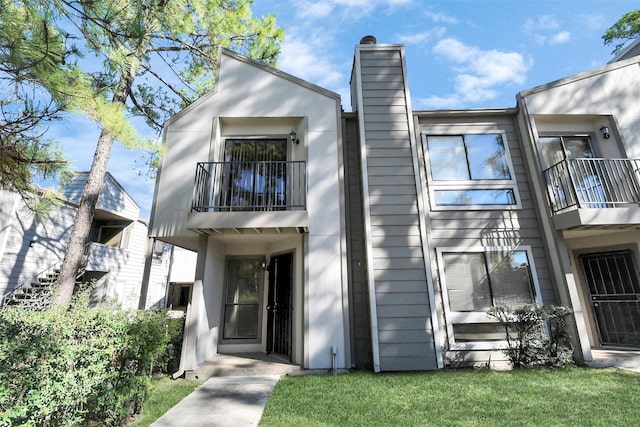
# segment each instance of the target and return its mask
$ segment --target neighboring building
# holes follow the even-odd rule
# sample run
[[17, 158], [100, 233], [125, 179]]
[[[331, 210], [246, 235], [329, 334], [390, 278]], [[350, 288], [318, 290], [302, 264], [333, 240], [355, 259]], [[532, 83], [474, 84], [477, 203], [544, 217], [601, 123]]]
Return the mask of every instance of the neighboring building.
[[485, 313], [492, 305], [563, 304], [576, 312], [572, 328], [576, 359], [591, 362], [594, 348], [640, 348], [640, 290], [637, 267], [640, 248], [640, 163], [633, 159], [640, 156], [640, 57], [630, 57], [584, 74], [519, 93], [516, 108], [482, 110], [412, 111], [403, 45], [377, 45], [372, 37], [356, 46], [351, 85], [352, 114], [341, 112], [339, 96], [222, 48], [216, 89], [171, 119], [164, 128], [166, 151], [157, 179], [150, 231], [152, 237], [199, 252], [181, 368], [191, 370], [218, 353], [266, 352], [279, 354], [306, 369], [366, 367], [379, 371], [437, 369], [447, 366], [503, 362], [504, 331]]
[[[145, 221], [139, 219], [140, 208], [112, 176], [107, 172], [104, 186], [98, 200], [86, 250], [86, 264], [81, 281], [96, 280], [97, 286], [92, 296], [93, 302], [110, 301], [125, 309], [138, 309], [147, 248], [151, 243], [147, 235], [148, 227]], [[37, 277], [55, 273], [61, 263], [81, 194], [87, 179], [87, 173], [78, 173], [70, 183], [61, 189], [62, 199], [59, 206], [40, 219], [24, 205], [17, 193], [0, 192], [0, 295], [4, 295], [20, 286], [30, 287]], [[149, 297], [145, 307], [164, 307], [169, 274], [171, 246], [161, 242], [155, 246], [150, 274]]]
[[550, 271], [557, 286], [559, 302], [574, 309], [580, 356], [591, 361], [593, 348], [640, 348], [640, 283], [638, 275], [640, 252], [640, 59], [637, 42], [631, 45], [637, 56], [626, 55], [604, 67], [521, 92], [518, 96], [519, 123], [536, 204], [541, 218], [541, 228], [548, 245]]

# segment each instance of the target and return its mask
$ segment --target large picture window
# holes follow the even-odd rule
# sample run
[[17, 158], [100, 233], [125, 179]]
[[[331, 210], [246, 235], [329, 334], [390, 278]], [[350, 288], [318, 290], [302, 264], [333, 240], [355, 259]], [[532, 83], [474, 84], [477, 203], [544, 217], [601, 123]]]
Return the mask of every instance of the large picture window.
[[442, 248], [437, 251], [450, 344], [452, 348], [492, 348], [505, 338], [502, 330], [486, 315], [486, 311], [495, 306], [520, 307], [524, 305], [541, 303], [538, 299], [537, 281], [529, 248], [507, 249], [495, 249], [481, 248], [465, 250]]
[[427, 163], [427, 174], [430, 186], [432, 206], [437, 209], [474, 208], [506, 207], [518, 205], [515, 182], [505, 138], [502, 133], [490, 133], [486, 134], [440, 135], [424, 135], [423, 140], [423, 149]]

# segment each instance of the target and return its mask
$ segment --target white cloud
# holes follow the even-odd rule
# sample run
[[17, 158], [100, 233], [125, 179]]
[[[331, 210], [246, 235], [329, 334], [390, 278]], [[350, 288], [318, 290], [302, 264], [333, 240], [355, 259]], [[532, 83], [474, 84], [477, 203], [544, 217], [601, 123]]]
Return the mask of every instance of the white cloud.
[[359, 16], [361, 17], [367, 15], [377, 8], [394, 8], [412, 5], [415, 0], [323, 0], [319, 1], [315, 0], [296, 1], [293, 6], [296, 10], [296, 16], [299, 18], [314, 20], [326, 18], [338, 14], [343, 16], [347, 16], [351, 19], [355, 19]]
[[309, 34], [302, 37], [292, 34], [287, 37], [282, 45], [282, 49], [279, 58], [279, 68], [286, 72], [323, 87], [331, 89], [343, 84], [346, 79], [345, 74], [340, 71], [342, 67], [338, 64], [334, 63], [335, 55], [328, 47], [323, 39]]
[[525, 23], [525, 32], [536, 32], [542, 30], [554, 30], [559, 29], [560, 25], [556, 18], [552, 15], [543, 15], [536, 18], [529, 18]]
[[607, 19], [603, 15], [597, 14], [581, 14], [574, 17], [579, 23], [581, 27], [591, 30], [602, 31], [606, 26]]
[[562, 44], [568, 42], [570, 38], [570, 33], [567, 31], [563, 31], [551, 36], [549, 39], [549, 43], [552, 44]]
[[570, 39], [570, 32], [565, 30], [558, 31], [561, 27], [561, 25], [557, 19], [552, 15], [544, 15], [534, 18], [530, 18], [526, 21], [523, 29], [524, 33], [528, 35], [536, 42], [542, 44], [560, 44], [568, 42]]
[[425, 16], [434, 22], [439, 22], [451, 24], [455, 24], [459, 22], [457, 18], [447, 15], [444, 13], [440, 12], [426, 11]]
[[419, 33], [412, 34], [400, 35], [396, 37], [398, 42], [406, 44], [416, 44], [418, 45], [423, 44], [432, 40], [441, 38], [446, 32], [446, 28], [442, 27], [437, 27], [430, 30]]
[[444, 96], [435, 96], [418, 100], [418, 105], [434, 108], [452, 108], [471, 103], [481, 104], [497, 97], [499, 88], [507, 86], [523, 84], [529, 67], [530, 66], [520, 53], [495, 50], [482, 50], [474, 46], [469, 46], [453, 38], [440, 40], [433, 48], [434, 53], [453, 63], [454, 83], [454, 93]]

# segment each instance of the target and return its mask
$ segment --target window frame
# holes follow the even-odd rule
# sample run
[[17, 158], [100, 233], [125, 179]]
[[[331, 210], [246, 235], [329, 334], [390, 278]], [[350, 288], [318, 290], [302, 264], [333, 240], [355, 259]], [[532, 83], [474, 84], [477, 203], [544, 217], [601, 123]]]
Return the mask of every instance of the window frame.
[[506, 247], [502, 246], [486, 247], [440, 247], [436, 248], [436, 258], [444, 309], [445, 323], [446, 323], [448, 340], [450, 350], [497, 350], [506, 348], [507, 343], [506, 340], [500, 341], [490, 341], [456, 342], [453, 327], [454, 324], [474, 324], [499, 323], [496, 319], [489, 317], [486, 312], [476, 311], [451, 311], [445, 273], [445, 265], [443, 255], [447, 253], [481, 253], [519, 251], [526, 252], [529, 268], [533, 297], [533, 301], [538, 307], [543, 305], [541, 294], [532, 247], [528, 245], [521, 245], [516, 247]]
[[258, 294], [258, 316], [256, 333], [256, 337], [225, 337], [226, 308], [228, 304], [227, 299], [229, 289], [228, 286], [230, 278], [229, 277], [230, 270], [229, 265], [231, 261], [250, 261], [261, 262], [265, 257], [261, 255], [255, 256], [249, 255], [244, 256], [229, 256], [225, 257], [225, 267], [223, 275], [223, 290], [221, 304], [222, 304], [221, 315], [221, 326], [219, 332], [220, 344], [227, 344], [231, 343], [240, 344], [253, 344], [262, 342], [263, 328], [264, 294], [266, 283], [265, 273], [263, 269], [260, 275], [260, 279]]
[[[509, 142], [506, 136], [506, 132], [502, 130], [492, 130], [490, 131], [476, 132], [446, 133], [438, 132], [430, 133], [424, 130], [421, 135], [422, 152], [425, 165], [426, 180], [428, 184], [428, 191], [431, 210], [436, 211], [459, 210], [513, 210], [523, 208], [517, 186], [517, 182], [509, 148]], [[463, 142], [466, 135], [490, 135], [492, 134], [500, 135], [503, 141], [505, 159], [511, 179], [484, 179], [452, 180], [433, 180], [432, 175], [431, 160], [428, 143], [428, 137], [463, 137]], [[452, 205], [437, 205], [435, 196], [437, 191], [465, 191], [468, 190], [512, 190], [515, 204], [474, 204]], [[465, 159], [469, 165], [468, 151], [465, 144]]]
[[[95, 243], [108, 247], [120, 249], [128, 249], [131, 232], [131, 224], [124, 225], [116, 224], [105, 224], [98, 226], [98, 231], [96, 241]], [[102, 242], [104, 236], [102, 235], [108, 230], [113, 230], [118, 228], [118, 231], [110, 240], [117, 236], [119, 239], [117, 245], [113, 245], [106, 242]]]

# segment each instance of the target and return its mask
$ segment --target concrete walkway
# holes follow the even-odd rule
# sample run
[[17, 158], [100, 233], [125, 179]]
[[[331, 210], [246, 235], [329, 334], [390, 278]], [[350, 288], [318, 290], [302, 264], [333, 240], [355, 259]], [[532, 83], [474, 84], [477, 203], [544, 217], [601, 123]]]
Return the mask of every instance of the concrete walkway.
[[258, 425], [267, 401], [280, 376], [272, 374], [266, 375], [212, 377], [151, 425], [157, 427], [169, 427], [182, 426], [197, 427], [214, 426], [218, 427], [253, 426]]
[[281, 376], [298, 372], [301, 367], [289, 364], [281, 357], [259, 353], [245, 353], [240, 355], [226, 354], [217, 354], [193, 371], [186, 373], [186, 377], [191, 379], [198, 378], [206, 381], [203, 384], [151, 425], [155, 427], [178, 427], [183, 426], [196, 427], [213, 426], [217, 427], [254, 426], [258, 425], [267, 401], [275, 385]]

